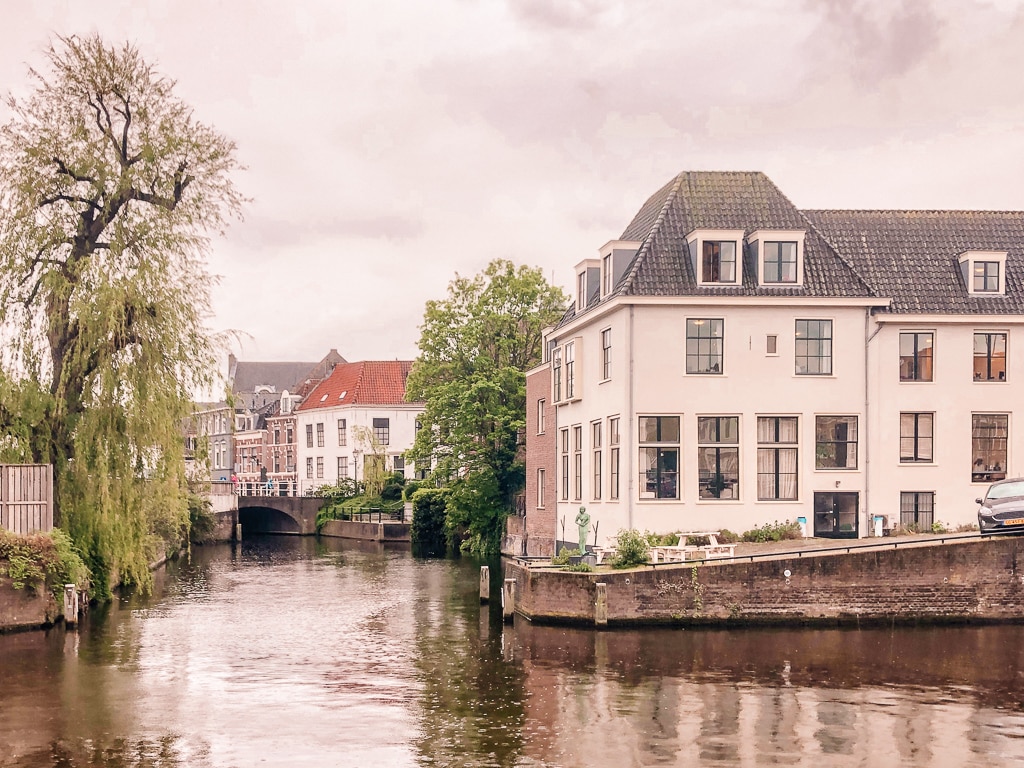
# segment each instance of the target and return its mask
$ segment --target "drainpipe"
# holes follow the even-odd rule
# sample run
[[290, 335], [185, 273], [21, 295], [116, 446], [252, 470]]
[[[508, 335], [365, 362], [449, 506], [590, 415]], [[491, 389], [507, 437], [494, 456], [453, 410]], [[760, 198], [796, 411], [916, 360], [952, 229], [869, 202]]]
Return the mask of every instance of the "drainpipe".
[[634, 486], [636, 478], [633, 461], [638, 451], [634, 447], [632, 440], [632, 427], [636, 421], [634, 413], [634, 305], [629, 304], [629, 331], [628, 335], [629, 359], [628, 408], [624, 425], [620, 423], [620, 428], [624, 426], [624, 437], [621, 442], [628, 447], [626, 453], [627, 457], [628, 479], [626, 484], [628, 497], [627, 508], [627, 524], [630, 529], [634, 528], [634, 505], [636, 497]]
[[870, 416], [870, 404], [869, 345], [882, 328], [880, 323], [873, 333], [870, 330], [871, 307], [865, 307], [865, 326], [864, 387], [864, 432], [865, 438], [862, 442], [863, 448], [865, 471], [864, 496], [865, 522], [872, 535], [874, 531], [873, 520], [870, 509], [869, 498], [871, 483], [870, 451], [871, 439]]

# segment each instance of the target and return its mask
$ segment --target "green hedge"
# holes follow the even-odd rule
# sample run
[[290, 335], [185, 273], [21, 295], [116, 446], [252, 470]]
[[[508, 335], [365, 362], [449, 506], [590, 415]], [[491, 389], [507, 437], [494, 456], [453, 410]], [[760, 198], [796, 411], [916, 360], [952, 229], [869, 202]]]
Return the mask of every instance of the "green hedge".
[[446, 489], [421, 488], [412, 495], [413, 514], [411, 529], [411, 540], [413, 555], [421, 557], [443, 557], [447, 549], [447, 541], [445, 525], [447, 513], [447, 500], [450, 492]]

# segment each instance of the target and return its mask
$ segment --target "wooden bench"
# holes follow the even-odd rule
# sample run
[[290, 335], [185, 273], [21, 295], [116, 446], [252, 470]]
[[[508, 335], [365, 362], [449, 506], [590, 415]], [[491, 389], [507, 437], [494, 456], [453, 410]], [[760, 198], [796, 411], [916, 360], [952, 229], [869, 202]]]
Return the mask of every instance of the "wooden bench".
[[[719, 531], [678, 532], [679, 542], [675, 547], [663, 547], [672, 558], [680, 561], [726, 557], [733, 557], [735, 553], [735, 544], [718, 542]], [[705, 545], [689, 545], [687, 542], [689, 538], [707, 538], [709, 543]]]

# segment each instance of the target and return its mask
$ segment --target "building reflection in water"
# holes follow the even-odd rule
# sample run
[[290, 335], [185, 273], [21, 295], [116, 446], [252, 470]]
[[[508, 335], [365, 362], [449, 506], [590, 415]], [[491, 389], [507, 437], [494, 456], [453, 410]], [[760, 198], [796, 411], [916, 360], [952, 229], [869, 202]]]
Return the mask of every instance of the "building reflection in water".
[[524, 671], [524, 758], [546, 765], [575, 766], [692, 765], [1012, 765], [1024, 760], [1024, 687], [1020, 687], [1024, 628], [1010, 627], [869, 630], [623, 631], [605, 632], [534, 626], [522, 621], [515, 626], [516, 656]]

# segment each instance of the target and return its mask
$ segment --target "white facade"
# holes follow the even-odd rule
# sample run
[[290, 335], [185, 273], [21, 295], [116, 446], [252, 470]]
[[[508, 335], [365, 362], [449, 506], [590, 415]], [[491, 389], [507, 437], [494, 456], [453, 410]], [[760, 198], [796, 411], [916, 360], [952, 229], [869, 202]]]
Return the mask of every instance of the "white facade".
[[365, 477], [365, 466], [368, 455], [373, 456], [374, 448], [369, 436], [375, 435], [382, 454], [386, 456], [386, 469], [390, 471], [401, 470], [410, 478], [414, 468], [404, 461], [403, 454], [413, 446], [419, 416], [423, 410], [422, 404], [371, 406], [358, 405], [307, 409], [296, 411], [297, 469], [300, 491], [306, 493], [324, 485], [332, 485], [345, 478], [361, 480]]

